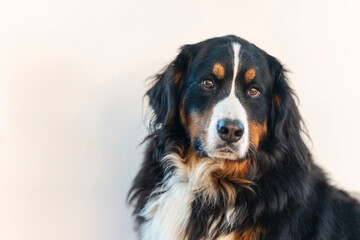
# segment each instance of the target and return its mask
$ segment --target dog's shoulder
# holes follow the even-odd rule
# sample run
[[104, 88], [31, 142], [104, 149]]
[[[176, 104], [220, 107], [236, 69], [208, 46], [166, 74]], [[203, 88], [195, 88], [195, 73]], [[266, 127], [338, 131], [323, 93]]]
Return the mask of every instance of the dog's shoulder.
[[[321, 236], [321, 239], [357, 239], [360, 235], [360, 206], [359, 202], [345, 191], [340, 189], [332, 184], [330, 184], [326, 176], [323, 172], [322, 169], [315, 165], [313, 165], [313, 169], [311, 173], [311, 178], [313, 182], [312, 193], [309, 197], [309, 201], [303, 205], [303, 208], [309, 209], [308, 215], [312, 216], [309, 222], [313, 224], [313, 231], [314, 236]], [[305, 216], [303, 220], [307, 220]], [[302, 222], [306, 225], [306, 221]]]

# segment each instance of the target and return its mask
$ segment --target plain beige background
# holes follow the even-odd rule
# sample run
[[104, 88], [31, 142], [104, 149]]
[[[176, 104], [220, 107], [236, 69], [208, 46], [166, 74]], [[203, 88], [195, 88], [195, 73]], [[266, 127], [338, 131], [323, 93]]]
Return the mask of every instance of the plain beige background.
[[280, 1], [227, 1], [145, 1], [116, 0], [104, 1], [67, 0], [63, 1], [36, 0], [28, 1], [0, 0], [0, 239], [9, 240], [33, 239], [40, 240], [96, 240], [135, 239], [129, 209], [125, 204], [125, 196], [140, 163], [143, 147], [138, 145], [145, 135], [143, 117], [147, 111], [142, 99], [146, 84], [145, 79], [155, 73], [172, 60], [182, 44], [196, 42], [210, 37], [228, 34], [236, 34], [249, 40], [281, 60], [291, 72], [289, 77], [301, 101], [301, 110], [313, 141], [313, 152], [317, 163], [324, 167], [336, 185], [351, 191], [360, 191], [360, 159], [359, 155], [360, 89], [360, 1]]

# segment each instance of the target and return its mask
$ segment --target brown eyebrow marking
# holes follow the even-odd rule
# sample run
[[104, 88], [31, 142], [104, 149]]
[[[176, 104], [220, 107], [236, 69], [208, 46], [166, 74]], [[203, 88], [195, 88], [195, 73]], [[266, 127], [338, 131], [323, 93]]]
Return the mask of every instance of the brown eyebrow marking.
[[213, 72], [215, 76], [219, 79], [223, 79], [225, 75], [225, 68], [219, 63], [215, 63], [215, 64], [213, 68]]
[[245, 79], [246, 83], [249, 83], [250, 82], [255, 78], [256, 74], [256, 70], [254, 68], [250, 68], [252, 69], [247, 70], [245, 74]]

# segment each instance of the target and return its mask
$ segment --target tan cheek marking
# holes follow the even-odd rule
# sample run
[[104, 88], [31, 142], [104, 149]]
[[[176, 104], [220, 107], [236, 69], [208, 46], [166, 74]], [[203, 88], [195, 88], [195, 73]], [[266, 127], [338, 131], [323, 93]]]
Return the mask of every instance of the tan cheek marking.
[[221, 64], [217, 63], [216, 63], [213, 68], [213, 72], [215, 76], [219, 79], [223, 79], [225, 75], [225, 69]]
[[249, 126], [250, 132], [250, 142], [256, 147], [258, 147], [259, 143], [267, 133], [267, 121], [263, 121], [265, 122], [262, 124], [254, 121], [249, 123], [250, 127]]
[[187, 120], [188, 125], [187, 126], [187, 130], [189, 134], [191, 139], [193, 139], [197, 136], [199, 131], [198, 132], [198, 128], [199, 130], [198, 125], [202, 124], [201, 123], [201, 116], [197, 114], [189, 114]]
[[246, 83], [249, 83], [250, 82], [255, 78], [256, 74], [256, 70], [254, 68], [247, 70], [247, 72], [245, 74], [245, 79]]
[[189, 114], [187, 121], [188, 125], [186, 127], [192, 143], [194, 143], [194, 142], [196, 138], [200, 137], [202, 131], [204, 120], [204, 116], [203, 116], [199, 114]]
[[211, 108], [204, 113], [202, 114], [190, 114], [187, 118], [187, 129], [189, 134], [192, 141], [196, 138], [200, 136], [203, 141], [206, 139], [207, 131], [202, 130], [206, 129], [209, 124], [211, 115], [212, 115], [213, 108]]
[[274, 103], [276, 107], [279, 107], [281, 103], [281, 100], [280, 95], [279, 97], [276, 93], [273, 97]]

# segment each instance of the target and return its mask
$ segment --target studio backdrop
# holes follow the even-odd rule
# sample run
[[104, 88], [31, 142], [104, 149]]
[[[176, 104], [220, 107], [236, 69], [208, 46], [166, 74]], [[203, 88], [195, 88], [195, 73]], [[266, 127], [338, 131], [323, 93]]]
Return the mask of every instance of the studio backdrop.
[[176, 56], [181, 45], [200, 41], [211, 37], [233, 34], [249, 40], [279, 59], [289, 71], [288, 77], [300, 100], [300, 109], [313, 142], [308, 141], [317, 162], [328, 172], [336, 185], [349, 191], [360, 191], [360, 140], [360, 70], [360, 2], [356, 0], [334, 1], [281, 1], [208, 0], [182, 1], [79, 0], [51, 1], [46, 0], [18, 1], [1, 0], [0, 5], [0, 240], [31, 240], [135, 240], [131, 210], [125, 203], [127, 192], [141, 162], [144, 146], [139, 145], [146, 134], [147, 117], [150, 111], [143, 96], [148, 83], [147, 78], [153, 76]]

